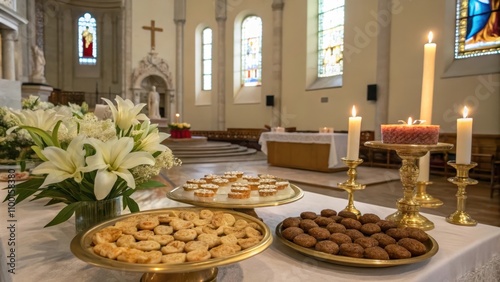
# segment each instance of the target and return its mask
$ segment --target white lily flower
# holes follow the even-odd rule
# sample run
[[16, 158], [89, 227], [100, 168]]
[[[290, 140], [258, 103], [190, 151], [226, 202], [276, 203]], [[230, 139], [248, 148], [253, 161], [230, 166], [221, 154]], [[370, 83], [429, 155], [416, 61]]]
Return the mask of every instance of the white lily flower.
[[99, 168], [95, 180], [94, 193], [97, 200], [102, 200], [108, 195], [119, 177], [125, 181], [130, 188], [135, 189], [135, 182], [133, 174], [128, 170], [140, 165], [154, 165], [155, 161], [151, 154], [146, 152], [131, 152], [134, 145], [133, 139], [129, 137], [124, 137], [120, 139], [115, 138], [105, 142], [92, 138], [89, 143], [96, 149], [96, 154], [87, 158], [87, 165]]
[[140, 150], [148, 152], [152, 154], [159, 151], [165, 151], [167, 148], [167, 146], [160, 144], [171, 135], [161, 132], [157, 129], [157, 125], [151, 125], [149, 120], [145, 121], [141, 124], [141, 128], [140, 130], [141, 134], [138, 145], [136, 150]]
[[117, 95], [115, 99], [117, 103], [117, 107], [109, 100], [105, 98], [101, 98], [109, 105], [113, 116], [113, 120], [120, 129], [124, 131], [129, 131], [130, 127], [139, 123], [139, 120], [150, 120], [145, 114], [139, 113], [146, 104], [145, 103], [141, 103], [135, 106], [132, 101], [128, 99], [124, 100], [119, 96]]
[[[52, 109], [44, 110], [40, 109], [35, 111], [31, 110], [23, 110], [19, 112], [12, 111], [18, 118], [21, 125], [29, 126], [38, 128], [45, 131], [52, 131], [55, 126], [59, 120], [63, 120], [64, 116], [56, 114], [58, 113]], [[7, 132], [9, 135], [16, 127], [12, 127]]]
[[78, 136], [72, 140], [68, 146], [67, 150], [64, 150], [58, 147], [53, 146], [47, 147], [42, 150], [42, 154], [47, 160], [33, 169], [33, 174], [48, 174], [41, 187], [48, 185], [61, 182], [69, 178], [74, 178], [77, 183], [81, 182], [83, 172], [91, 171], [97, 169], [90, 166], [86, 167], [85, 164], [85, 150], [83, 149], [84, 141], [84, 136]]

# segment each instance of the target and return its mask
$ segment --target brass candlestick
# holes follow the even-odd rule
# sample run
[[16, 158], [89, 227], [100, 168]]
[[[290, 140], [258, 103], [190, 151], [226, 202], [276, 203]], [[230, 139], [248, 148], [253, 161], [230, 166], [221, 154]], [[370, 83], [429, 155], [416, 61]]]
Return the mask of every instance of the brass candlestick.
[[415, 193], [415, 188], [419, 172], [417, 164], [418, 159], [430, 151], [447, 150], [451, 149], [454, 145], [446, 143], [439, 143], [435, 145], [394, 144], [387, 144], [380, 141], [370, 141], [365, 143], [366, 146], [370, 147], [394, 150], [402, 160], [402, 165], [400, 169], [400, 176], [404, 191], [404, 196], [397, 201], [397, 212], [386, 217], [387, 220], [397, 222], [400, 227], [415, 227], [424, 230], [430, 230], [434, 228], [434, 224], [425, 217], [419, 214], [420, 204], [414, 199]]
[[469, 226], [473, 226], [477, 225], [477, 221], [471, 218], [469, 214], [465, 212], [466, 198], [466, 185], [475, 185], [479, 181], [469, 178], [469, 170], [478, 165], [474, 161], [469, 164], [458, 164], [453, 161], [448, 161], [447, 164], [455, 168], [457, 172], [457, 177], [448, 178], [448, 181], [458, 186], [458, 190], [456, 194], [457, 200], [457, 210], [446, 218], [446, 221], [453, 224]]
[[365, 189], [366, 185], [361, 184], [356, 181], [357, 175], [356, 167], [364, 161], [362, 159], [354, 160], [349, 160], [343, 157], [342, 160], [349, 168], [347, 172], [349, 179], [342, 183], [338, 183], [339, 187], [347, 191], [348, 195], [348, 204], [344, 210], [351, 212], [355, 214], [359, 217], [361, 215], [360, 211], [355, 208], [354, 203], [354, 191], [359, 190]]
[[421, 207], [430, 208], [436, 208], [444, 204], [442, 201], [434, 197], [426, 192], [426, 189], [428, 185], [432, 184], [432, 182], [426, 181], [418, 181], [416, 186], [417, 190], [416, 191], [415, 200], [419, 203]]

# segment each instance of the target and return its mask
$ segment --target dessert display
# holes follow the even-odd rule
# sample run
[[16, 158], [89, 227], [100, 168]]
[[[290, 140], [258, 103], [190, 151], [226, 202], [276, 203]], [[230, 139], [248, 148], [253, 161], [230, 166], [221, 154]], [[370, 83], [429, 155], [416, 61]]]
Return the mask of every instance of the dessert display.
[[382, 142], [388, 144], [405, 144], [428, 145], [434, 145], [438, 143], [439, 135], [439, 125], [412, 124], [410, 119], [408, 124], [381, 124], [381, 130]]
[[312, 211], [303, 211], [299, 216], [286, 218], [276, 227], [276, 233], [283, 243], [300, 252], [318, 259], [340, 264], [370, 267], [378, 267], [414, 263], [431, 257], [437, 252], [438, 246], [434, 239], [421, 229], [408, 227], [398, 227], [396, 223], [380, 219], [378, 215], [368, 213], [358, 217], [351, 212], [344, 211], [338, 214], [333, 209], [324, 209], [318, 214]]

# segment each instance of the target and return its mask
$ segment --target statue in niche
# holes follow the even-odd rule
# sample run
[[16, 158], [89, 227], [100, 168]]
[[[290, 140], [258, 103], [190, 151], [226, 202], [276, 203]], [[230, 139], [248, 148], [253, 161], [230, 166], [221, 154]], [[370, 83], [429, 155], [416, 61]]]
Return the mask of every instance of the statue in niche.
[[83, 54], [83, 57], [93, 57], [93, 35], [90, 31], [88, 25], [85, 30], [82, 33]]
[[161, 117], [159, 113], [159, 106], [160, 98], [159, 94], [156, 90], [156, 86], [152, 86], [152, 88], [148, 95], [148, 106], [149, 118], [152, 119], [160, 119]]
[[42, 83], [46, 83], [46, 80], [44, 76], [44, 68], [46, 63], [43, 52], [36, 44], [33, 48], [33, 58], [34, 66], [32, 76], [32, 78], [34, 82]]

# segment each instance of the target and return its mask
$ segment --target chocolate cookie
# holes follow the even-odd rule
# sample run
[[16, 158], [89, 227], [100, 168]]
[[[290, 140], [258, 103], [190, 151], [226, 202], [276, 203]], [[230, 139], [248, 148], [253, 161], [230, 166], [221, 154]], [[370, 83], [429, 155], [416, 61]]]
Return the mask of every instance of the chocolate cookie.
[[314, 227], [318, 227], [318, 224], [316, 223], [311, 219], [302, 219], [299, 225], [300, 229], [301, 228], [305, 231], [307, 232], [310, 229]]
[[317, 242], [315, 246], [315, 250], [326, 253], [335, 255], [339, 252], [339, 248], [338, 244], [332, 241], [326, 240], [322, 240], [324, 241]]
[[375, 239], [379, 242], [379, 246], [384, 247], [391, 244], [396, 244], [396, 240], [388, 235], [384, 233], [376, 233], [370, 236], [370, 237]]
[[282, 228], [285, 229], [289, 227], [299, 227], [299, 226], [301, 219], [296, 217], [290, 217], [283, 220], [282, 224]]
[[334, 242], [340, 245], [344, 243], [352, 243], [352, 239], [347, 235], [342, 233], [335, 233], [330, 235], [329, 240]]
[[315, 212], [309, 211], [305, 211], [300, 214], [300, 217], [303, 219], [314, 219], [318, 217], [318, 216]]
[[361, 226], [360, 231], [364, 234], [368, 236], [372, 235], [373, 234], [381, 232], [381, 230], [380, 226], [375, 223], [366, 223]]
[[408, 232], [409, 239], [410, 238], [412, 238], [417, 240], [423, 243], [427, 242], [429, 239], [429, 238], [428, 234], [424, 231], [420, 229], [416, 228], [407, 227], [406, 229]]
[[396, 244], [391, 244], [384, 247], [385, 251], [390, 255], [388, 256], [392, 259], [402, 259], [409, 258], [411, 257], [411, 253], [405, 248]]
[[358, 258], [362, 258], [364, 254], [364, 250], [363, 247], [358, 244], [352, 243], [343, 243], [345, 244], [341, 244], [339, 250], [339, 254], [345, 256]]
[[330, 216], [329, 218], [333, 219], [333, 220], [338, 223], [344, 218], [338, 215], [334, 215], [336, 216]]
[[388, 260], [390, 259], [388, 254], [383, 248], [377, 246], [373, 247], [365, 248], [364, 253], [364, 257], [367, 258], [371, 259]]
[[378, 224], [383, 232], [384, 232], [391, 228], [397, 228], [398, 226], [396, 222], [385, 220], [381, 220], [377, 222], [377, 226]]
[[355, 240], [354, 239], [354, 243], [356, 243], [360, 245], [364, 248], [374, 247], [379, 245], [378, 241], [376, 239], [368, 237], [362, 237], [364, 238], [359, 238]]
[[337, 214], [337, 212], [335, 210], [331, 209], [324, 209], [320, 212], [321, 216], [326, 217], [336, 216]]
[[347, 229], [345, 232], [346, 236], [347, 235], [354, 241], [359, 238], [361, 238], [365, 237], [363, 233], [362, 234], [359, 230], [353, 229]]
[[345, 210], [341, 211], [336, 215], [343, 217], [344, 218], [348, 218], [357, 219], [357, 215], [351, 212], [347, 211], [343, 211]]
[[397, 240], [399, 240], [403, 238], [407, 238], [409, 236], [408, 231], [406, 228], [390, 228], [392, 229], [388, 229], [385, 233], [390, 236]]
[[308, 234], [312, 236], [318, 240], [324, 240], [329, 238], [330, 237], [330, 233], [326, 228], [320, 227], [314, 227], [308, 230]]
[[379, 221], [381, 221], [380, 220], [379, 216], [376, 215], [371, 213], [367, 213], [365, 214], [364, 214], [359, 217], [359, 221], [363, 224], [370, 223], [375, 223]]
[[358, 230], [360, 229], [362, 225], [358, 220], [350, 218], [343, 218], [340, 223], [346, 227], [346, 229], [354, 229]]
[[313, 237], [311, 235], [305, 234], [300, 234], [296, 236], [295, 236], [293, 240], [294, 243], [300, 246], [308, 248], [313, 247], [317, 242], [317, 240]]
[[331, 223], [334, 223], [335, 221], [335, 220], [328, 217], [320, 216], [313, 220], [320, 226], [326, 226]]
[[419, 241], [415, 239], [409, 238], [403, 238], [398, 241], [398, 245], [403, 247], [409, 251], [412, 255], [413, 256], [419, 256], [424, 254], [428, 251], [427, 250], [424, 244], [423, 244]]
[[326, 226], [326, 228], [329, 232], [333, 234], [334, 233], [344, 233], [346, 230], [345, 226], [341, 224], [337, 223], [331, 223]]
[[288, 240], [293, 241], [293, 240], [297, 235], [305, 233], [303, 232], [305, 231], [298, 227], [293, 227], [293, 226], [285, 229], [281, 232], [282, 236]]

